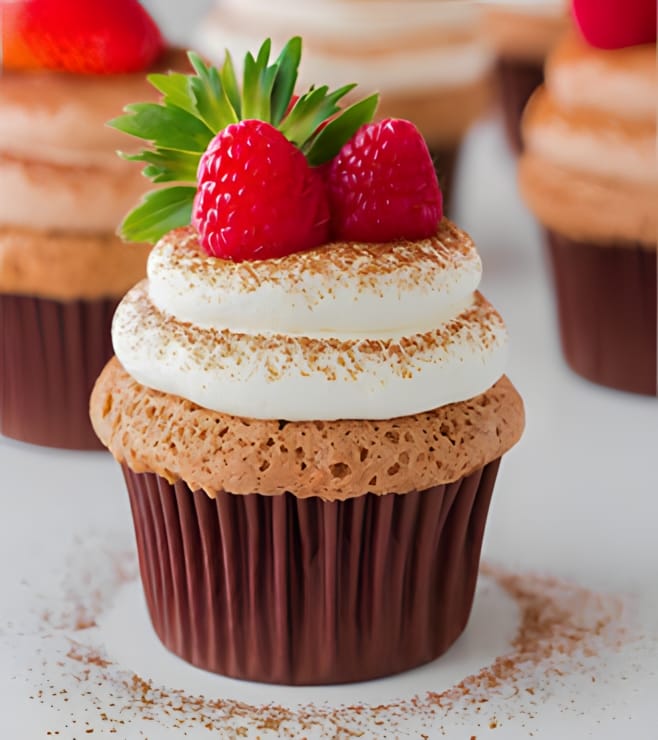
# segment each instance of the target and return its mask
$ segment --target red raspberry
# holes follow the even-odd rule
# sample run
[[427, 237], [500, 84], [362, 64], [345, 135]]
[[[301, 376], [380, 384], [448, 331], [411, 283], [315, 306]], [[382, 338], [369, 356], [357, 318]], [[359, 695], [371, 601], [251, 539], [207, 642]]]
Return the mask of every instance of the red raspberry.
[[573, 0], [573, 14], [583, 37], [591, 46], [608, 50], [649, 43], [656, 43], [656, 0]]
[[9, 3], [0, 1], [0, 44], [4, 51], [2, 65], [7, 69], [52, 69], [82, 74], [110, 74], [136, 72], [148, 68], [163, 50], [164, 41], [155, 23], [137, 0], [19, 0]]
[[328, 241], [329, 214], [326, 187], [319, 172], [310, 167], [303, 153], [270, 124], [257, 120], [246, 120], [229, 126], [214, 137], [200, 161], [198, 172], [198, 188], [193, 209], [193, 224], [200, 234], [202, 247], [208, 254], [235, 261], [269, 259], [312, 248]]
[[380, 122], [363, 126], [343, 147], [331, 163], [328, 174], [328, 184], [331, 212], [331, 231], [333, 239], [343, 241], [385, 242], [400, 239], [416, 240], [434, 235], [442, 216], [442, 197], [434, 167], [426, 143], [418, 130], [411, 122], [400, 119], [387, 119]]

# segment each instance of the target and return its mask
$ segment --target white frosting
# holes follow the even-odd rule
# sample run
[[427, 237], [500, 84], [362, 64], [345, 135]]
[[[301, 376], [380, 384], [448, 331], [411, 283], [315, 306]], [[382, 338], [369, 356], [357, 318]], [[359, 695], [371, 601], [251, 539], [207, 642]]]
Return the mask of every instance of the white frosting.
[[449, 0], [404, 0], [403, 7], [398, 0], [369, 0], [362, 2], [351, 0], [276, 0], [220, 0], [217, 7], [228, 16], [257, 31], [265, 31], [270, 34], [283, 33], [288, 37], [296, 34], [311, 35], [357, 42], [371, 39], [396, 41], [401, 34], [427, 32], [428, 26], [459, 30], [472, 28], [477, 21], [478, 9], [473, 3]]
[[389, 271], [372, 269], [378, 251], [364, 244], [360, 250], [351, 245], [349, 260], [328, 261], [324, 249], [307, 252], [301, 268], [299, 259], [234, 263], [212, 258], [164, 239], [151, 251], [147, 269], [150, 301], [160, 310], [174, 315], [177, 319], [205, 328], [229, 327], [234, 332], [277, 332], [340, 338], [411, 329], [418, 332], [434, 329], [438, 324], [455, 316], [469, 302], [481, 279], [481, 261], [473, 245], [464, 253], [453, 249], [438, 261], [436, 241], [429, 239], [409, 245], [404, 242], [390, 249], [387, 257], [394, 267]]
[[474, 292], [480, 277], [481, 265], [470, 239], [460, 250], [455, 245], [455, 231], [443, 230], [438, 238], [414, 244], [386, 245], [333, 245], [279, 260], [234, 264], [193, 254], [189, 244], [166, 240], [154, 249], [149, 264], [149, 280], [139, 284], [127, 295], [116, 312], [112, 331], [115, 353], [128, 373], [143, 385], [181, 396], [206, 408], [243, 417], [286, 420], [383, 419], [417, 413], [476, 396], [491, 387], [502, 375], [507, 357], [507, 334], [501, 318], [481, 296]]
[[[221, 4], [222, 13], [209, 18], [199, 30], [198, 46], [210, 57], [221, 63], [227, 48], [237, 64], [248, 51], [255, 53], [266, 35], [272, 37], [274, 54], [279, 53], [284, 40], [297, 33], [304, 38], [305, 47], [300, 69], [300, 84], [306, 87], [320, 80], [333, 88], [359, 80], [361, 90], [396, 91], [440, 86], [447, 87], [472, 83], [486, 75], [492, 64], [492, 54], [480, 40], [476, 32], [478, 15], [475, 6], [463, 3], [414, 1], [405, 3], [403, 13], [398, 2], [346, 2], [325, 0], [309, 3], [294, 2], [272, 3], [266, 0], [249, 0], [245, 3], [235, 1]], [[451, 33], [458, 33], [458, 38], [450, 38]]]
[[[429, 87], [447, 87], [470, 83], [481, 79], [489, 70], [492, 60], [491, 53], [476, 42], [430, 48], [422, 47], [400, 51], [393, 50], [384, 57], [377, 55], [350, 58], [306, 48], [300, 67], [300, 86], [305, 89], [319, 79], [333, 88], [359, 80], [359, 89], [365, 91], [396, 91]], [[199, 38], [199, 47], [209, 56], [219, 62], [223, 61], [225, 49], [229, 49], [238, 69], [238, 62], [249, 51], [256, 53], [262, 39], [251, 35], [235, 33], [210, 24], [201, 31]], [[274, 54], [281, 50], [274, 44]]]

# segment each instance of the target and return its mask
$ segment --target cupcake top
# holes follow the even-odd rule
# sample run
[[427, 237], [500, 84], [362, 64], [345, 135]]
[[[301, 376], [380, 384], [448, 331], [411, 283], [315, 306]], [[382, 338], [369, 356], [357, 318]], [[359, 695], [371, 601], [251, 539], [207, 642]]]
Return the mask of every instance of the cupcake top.
[[496, 2], [486, 3], [483, 7], [483, 24], [486, 38], [499, 56], [507, 59], [530, 63], [542, 63], [546, 56], [566, 29], [568, 22], [567, 5], [566, 0], [520, 0], [516, 2]]
[[481, 271], [480, 261], [468, 236], [444, 220], [435, 236], [421, 241], [368, 244], [337, 242], [275, 260], [235, 263], [202, 255], [193, 232], [174, 232], [160, 241], [149, 257], [148, 280], [129, 292], [116, 313], [113, 329], [114, 351], [124, 368], [143, 385], [186, 398], [206, 408], [242, 417], [285, 420], [384, 419], [413, 414], [474, 397], [490, 388], [503, 374], [507, 352], [507, 335], [501, 317], [476, 290]]
[[126, 143], [124, 138], [105, 126], [105, 122], [128, 101], [136, 97], [155, 99], [142, 74], [114, 75], [99, 78], [49, 71], [35, 71], [30, 73], [5, 72], [0, 79], [0, 223], [6, 226], [61, 230], [83, 233], [113, 232], [125, 213], [149, 187], [138, 169], [117, 159], [116, 150]]
[[120, 136], [104, 124], [126, 101], [152, 94], [144, 79], [144, 71], [158, 64], [170, 65], [173, 55], [163, 55], [163, 42], [157, 27], [136, 0], [91, 5], [70, 0], [22, 0], [0, 6], [2, 35], [3, 73], [0, 82], [0, 225], [79, 232], [113, 232], [124, 213], [146, 189], [138, 170], [122, 165], [115, 152], [122, 143]]
[[121, 296], [144, 272], [146, 254], [142, 246], [125, 249], [113, 232], [125, 212], [148, 188], [137, 167], [120, 162], [115, 153], [126, 141], [104, 123], [131, 98], [156, 96], [143, 77], [146, 69], [167, 69], [186, 60], [179, 54], [163, 51], [163, 41], [155, 24], [135, 0], [83, 4], [77, 0], [20, 0], [0, 4], [0, 45], [2, 49], [2, 74], [0, 78], [0, 291], [63, 300]]
[[[283, 493], [341, 498], [368, 492], [406, 491], [454, 480], [496, 458], [519, 438], [523, 415], [520, 399], [503, 375], [508, 339], [501, 317], [477, 291], [482, 265], [469, 236], [443, 218], [441, 195], [428, 147], [413, 124], [395, 118], [372, 124], [376, 95], [342, 109], [337, 105], [352, 87], [333, 92], [322, 86], [293, 96], [301, 40], [294, 37], [271, 65], [269, 40], [246, 64], [241, 92], [229, 58], [219, 71], [190, 55], [197, 76], [183, 85], [183, 75], [156, 80], [165, 97], [161, 106], [162, 128], [140, 117], [143, 109], [135, 105], [111, 125], [155, 142], [141, 155], [156, 178], [194, 182], [153, 192], [123, 223], [125, 236], [157, 242], [149, 258], [148, 277], [129, 292], [116, 312], [112, 332], [116, 358], [99, 379], [90, 408], [98, 436], [135, 471], [150, 469], [208, 491]], [[389, 459], [388, 445], [394, 438], [399, 462]], [[171, 138], [183, 125], [188, 133], [175, 144]], [[220, 126], [216, 136], [206, 124], [211, 118]], [[495, 417], [507, 403], [509, 417]]]
[[204, 21], [198, 36], [200, 49], [214, 59], [227, 48], [239, 59], [247, 51], [255, 51], [264, 35], [271, 35], [274, 49], [279, 50], [292, 32], [304, 38], [306, 53], [301, 68], [301, 80], [306, 85], [320, 79], [333, 86], [345, 84], [358, 77], [362, 88], [387, 93], [416, 91], [431, 88], [467, 85], [482, 79], [491, 67], [491, 57], [479, 36], [478, 25], [479, 11], [474, 4], [444, 0], [317, 0], [312, 3], [294, 0], [273, 3], [266, 0], [221, 0], [212, 14]]
[[526, 149], [520, 165], [521, 185], [529, 203], [542, 222], [551, 228], [572, 238], [592, 241], [655, 244], [657, 231], [658, 171], [656, 167], [656, 118], [655, 95], [657, 82], [655, 42], [602, 50], [587, 42], [579, 31], [573, 30], [564, 37], [546, 62], [546, 83], [531, 99], [524, 115], [523, 134]]

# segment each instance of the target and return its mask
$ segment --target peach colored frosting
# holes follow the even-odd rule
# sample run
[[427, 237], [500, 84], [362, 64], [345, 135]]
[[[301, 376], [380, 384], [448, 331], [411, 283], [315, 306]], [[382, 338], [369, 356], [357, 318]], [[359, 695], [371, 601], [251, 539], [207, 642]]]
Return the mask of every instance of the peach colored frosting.
[[542, 63], [547, 55], [567, 28], [568, 18], [566, 3], [561, 0], [548, 0], [531, 4], [511, 3], [491, 3], [483, 6], [483, 26], [489, 43], [501, 57], [516, 59], [521, 61]]
[[656, 100], [657, 78], [655, 44], [612, 51], [596, 50], [586, 45], [574, 32], [564, 38], [549, 58], [546, 69], [546, 84], [533, 95], [524, 115], [523, 132], [526, 149], [520, 163], [521, 188], [531, 208], [545, 225], [572, 238], [605, 242], [617, 240], [655, 245], [658, 225], [658, 170], [656, 166]]
[[60, 232], [43, 232], [31, 229], [0, 228], [0, 292], [35, 296], [62, 301], [104, 298], [120, 298], [138, 280], [143, 276], [150, 245], [126, 244], [113, 234], [75, 234]]
[[115, 151], [131, 146], [125, 136], [105, 125], [108, 120], [120, 114], [126, 103], [156, 98], [157, 92], [147, 84], [144, 73], [99, 77], [39, 71], [27, 73], [6, 72], [0, 78], [0, 226], [81, 232], [114, 232], [122, 217], [149, 187], [138, 166], [121, 161]]

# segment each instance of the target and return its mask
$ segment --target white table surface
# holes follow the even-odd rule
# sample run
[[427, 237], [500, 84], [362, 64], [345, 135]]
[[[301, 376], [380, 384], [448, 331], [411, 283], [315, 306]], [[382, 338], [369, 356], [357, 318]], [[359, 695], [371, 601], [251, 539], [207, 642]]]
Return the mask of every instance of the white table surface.
[[[499, 689], [480, 713], [467, 708], [426, 719], [409, 712], [360, 726], [363, 738], [541, 738], [658, 738], [655, 704], [658, 697], [658, 482], [658, 401], [600, 389], [569, 373], [560, 357], [548, 279], [536, 228], [517, 198], [513, 167], [497, 123], [491, 119], [473, 130], [463, 154], [455, 219], [474, 236], [485, 261], [484, 291], [509, 323], [513, 349], [508, 373], [525, 399], [528, 425], [521, 443], [504, 460], [494, 496], [482, 558], [513, 573], [542, 573], [606, 594], [600, 599], [624, 605], [616, 625], [626, 633], [617, 645], [588, 658], [586, 670], [575, 668], [558, 679], [540, 665], [532, 679], [539, 695], [529, 711], [527, 699]], [[465, 634], [445, 657], [419, 670], [381, 681], [344, 687], [316, 688], [273, 687], [232, 681], [198, 671], [166, 653], [151, 631], [137, 578], [129, 508], [120, 473], [108, 455], [45, 450], [0, 439], [0, 465], [3, 473], [0, 500], [0, 711], [3, 718], [0, 737], [15, 740], [43, 738], [198, 738], [351, 737], [334, 725], [303, 730], [292, 722], [270, 732], [249, 715], [240, 721], [241, 734], [218, 718], [211, 730], [193, 723], [181, 730], [161, 708], [154, 708], [147, 719], [121, 696], [121, 676], [134, 673], [166, 689], [259, 705], [272, 703], [293, 708], [312, 702], [336, 707], [358, 703], [369, 706], [403, 700], [428, 691], [443, 691], [507, 652], [520, 618], [514, 602], [487, 576], [481, 578], [472, 618]], [[100, 667], [79, 661], [89, 651], [103, 655], [113, 665]], [[75, 626], [92, 615], [95, 625], [83, 630]], [[125, 724], [103, 720], [108, 714]], [[71, 615], [72, 604], [83, 611]]]

